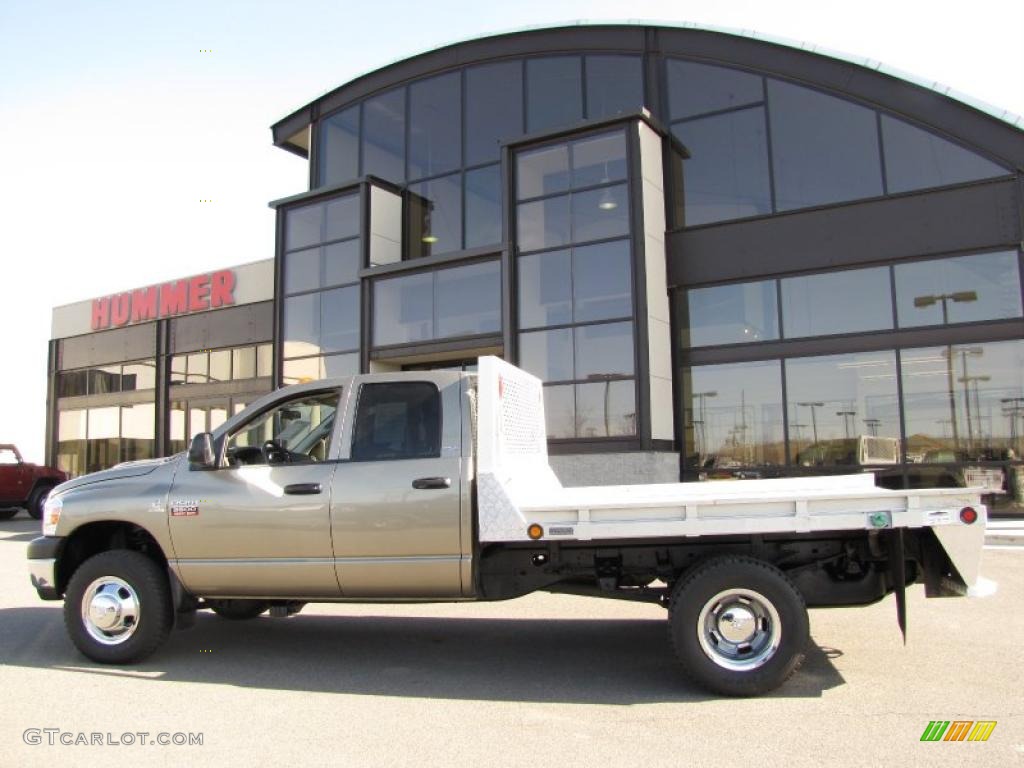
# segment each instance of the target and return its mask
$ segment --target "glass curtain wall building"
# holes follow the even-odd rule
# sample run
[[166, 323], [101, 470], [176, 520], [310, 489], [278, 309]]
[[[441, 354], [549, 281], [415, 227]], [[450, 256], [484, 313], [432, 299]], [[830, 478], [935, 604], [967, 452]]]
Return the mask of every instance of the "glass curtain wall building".
[[929, 88], [850, 62], [751, 38], [691, 28], [603, 25], [545, 29], [469, 41], [407, 59], [344, 84], [273, 125], [275, 144], [309, 160], [310, 190], [272, 204], [278, 211], [279, 382], [335, 371], [465, 366], [478, 354], [497, 353], [543, 378], [552, 461], [565, 482], [640, 482], [873, 471], [891, 486], [985, 484], [998, 508], [1020, 506], [1024, 444], [1024, 332], [1020, 246], [1024, 224], [1024, 132], [1019, 119], [994, 116]]

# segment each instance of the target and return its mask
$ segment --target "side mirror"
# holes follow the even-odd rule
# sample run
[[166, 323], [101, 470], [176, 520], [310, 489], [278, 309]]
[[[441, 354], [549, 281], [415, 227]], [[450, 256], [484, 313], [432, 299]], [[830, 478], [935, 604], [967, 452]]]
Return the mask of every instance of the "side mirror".
[[192, 440], [188, 454], [189, 468], [193, 470], [211, 469], [215, 466], [216, 460], [214, 451], [212, 434], [208, 432], [204, 432], [196, 435]]

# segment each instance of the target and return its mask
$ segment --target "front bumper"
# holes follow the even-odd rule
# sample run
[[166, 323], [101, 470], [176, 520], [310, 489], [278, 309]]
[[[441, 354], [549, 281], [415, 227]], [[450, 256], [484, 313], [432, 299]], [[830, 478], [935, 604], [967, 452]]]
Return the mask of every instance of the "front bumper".
[[31, 541], [28, 548], [28, 566], [31, 582], [42, 600], [58, 600], [62, 598], [58, 589], [57, 570], [57, 562], [65, 540], [60, 537], [52, 537], [42, 536]]

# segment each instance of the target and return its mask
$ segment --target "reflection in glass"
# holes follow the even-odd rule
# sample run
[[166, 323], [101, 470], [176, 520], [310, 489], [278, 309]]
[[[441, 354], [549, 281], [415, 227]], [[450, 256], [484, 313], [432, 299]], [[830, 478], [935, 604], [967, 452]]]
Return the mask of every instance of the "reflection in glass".
[[520, 135], [523, 129], [522, 63], [518, 60], [470, 67], [465, 70], [466, 111], [465, 120], [465, 161], [467, 165], [474, 165], [499, 159], [500, 144], [505, 139]]
[[92, 368], [88, 370], [88, 384], [89, 394], [100, 394], [115, 393], [120, 391], [121, 383], [121, 367], [117, 365]]
[[800, 466], [896, 464], [900, 459], [900, 415], [896, 377], [896, 360], [894, 351], [790, 359], [785, 361], [791, 462]]
[[86, 459], [87, 413], [83, 408], [78, 410], [66, 410], [58, 412], [57, 457], [57, 466], [74, 478], [85, 473]]
[[952, 142], [897, 119], [882, 114], [881, 125], [884, 149], [887, 187], [890, 194], [919, 189], [962, 183], [1007, 175], [1006, 169]]
[[575, 401], [573, 385], [559, 385], [543, 387], [546, 429], [548, 439], [574, 438], [576, 434], [575, 427]]
[[496, 260], [449, 269], [438, 270], [435, 274], [435, 309], [436, 321], [434, 336], [438, 338], [486, 333], [499, 331], [501, 326], [500, 263]]
[[681, 337], [682, 348], [775, 340], [779, 338], [776, 281], [771, 280], [710, 287], [677, 292], [681, 311], [677, 314], [682, 322]]
[[522, 333], [519, 337], [519, 366], [544, 381], [564, 381], [573, 379], [573, 329], [567, 329]]
[[329, 286], [358, 281], [358, 274], [361, 267], [361, 242], [358, 238], [328, 245], [323, 248], [324, 260], [324, 285]]
[[527, 102], [526, 106], [527, 132], [532, 133], [577, 122], [582, 119], [581, 61], [578, 57], [563, 56], [528, 59], [526, 63]]
[[782, 211], [882, 195], [881, 161], [875, 112], [859, 105], [809, 89], [770, 79], [768, 85], [770, 123], [777, 211]]
[[462, 226], [461, 179], [459, 173], [410, 186], [409, 209], [410, 220], [409, 231], [409, 258], [418, 258], [462, 249]]
[[210, 354], [210, 383], [223, 382], [231, 380], [231, 351], [226, 349], [212, 351]]
[[574, 322], [582, 322], [632, 316], [631, 279], [631, 263], [629, 241], [620, 240], [594, 245], [574, 248], [572, 258]]
[[575, 243], [626, 235], [629, 231], [629, 205], [627, 187], [623, 184], [572, 194], [572, 238]]
[[438, 174], [453, 170], [460, 165], [461, 143], [461, 73], [455, 72], [417, 81], [409, 87], [409, 178], [414, 179]]
[[841, 271], [783, 279], [781, 284], [783, 333], [786, 338], [792, 338], [887, 329], [892, 328], [891, 288], [888, 267]]
[[273, 375], [273, 346], [269, 344], [266, 344], [257, 346], [257, 377], [267, 377]]
[[964, 461], [997, 461], [1020, 458], [1024, 447], [1021, 442], [1024, 424], [1024, 341], [1009, 341], [904, 350], [901, 354], [901, 371], [905, 404], [908, 462], [941, 463]]
[[203, 384], [208, 383], [209, 377], [208, 378], [209, 368], [208, 353], [204, 352], [189, 354], [187, 357], [187, 383], [192, 384]]
[[518, 205], [517, 214], [517, 239], [519, 248], [522, 252], [566, 245], [570, 242], [569, 195], [562, 195], [557, 197]]
[[359, 286], [349, 286], [323, 292], [321, 296], [321, 336], [320, 347], [325, 352], [356, 350], [359, 346], [360, 330], [360, 299]]
[[119, 462], [120, 408], [119, 407], [92, 408], [88, 410], [88, 431], [86, 465], [86, 472], [93, 472], [113, 466]]
[[319, 203], [292, 209], [286, 212], [285, 219], [285, 249], [289, 251], [310, 246], [321, 242], [322, 232], [323, 206]]
[[525, 328], [549, 325], [567, 324], [572, 322], [571, 254], [567, 249], [519, 257], [518, 266], [519, 290], [518, 288], [519, 327]]
[[284, 289], [286, 294], [314, 290], [320, 287], [320, 248], [314, 247], [284, 254]]
[[780, 361], [759, 362], [702, 366], [681, 369], [684, 398], [683, 420], [685, 440], [685, 459], [687, 466], [713, 477], [731, 477], [739, 467], [778, 466], [785, 463]]
[[500, 243], [502, 239], [502, 202], [500, 166], [494, 165], [466, 172], [464, 179], [465, 187], [465, 248], [472, 248]]
[[623, 180], [627, 178], [625, 131], [619, 131], [602, 134], [592, 138], [582, 139], [572, 143], [572, 187], [577, 188]]
[[574, 387], [576, 391], [576, 436], [580, 438], [607, 437], [619, 437], [635, 435], [637, 430], [637, 413], [635, 393], [635, 382], [631, 380], [615, 381], [605, 377], [592, 377], [604, 379], [598, 383], [578, 384]]
[[575, 378], [583, 380], [608, 374], [633, 375], [634, 368], [633, 324], [629, 322], [580, 326], [575, 329]]
[[127, 391], [153, 389], [156, 385], [156, 368], [155, 359], [126, 364], [122, 367], [121, 384], [121, 391]]
[[670, 59], [667, 63], [667, 83], [669, 99], [669, 115], [672, 120], [738, 107], [763, 101], [764, 97], [762, 77], [733, 69]]
[[1020, 317], [1022, 313], [1018, 252], [1014, 251], [999, 252], [899, 264], [895, 268], [898, 320], [900, 327], [911, 327]]
[[79, 370], [77, 371], [67, 371], [59, 374], [58, 383], [58, 397], [82, 396], [88, 394], [88, 374], [86, 370]]
[[526, 199], [558, 193], [568, 190], [570, 181], [569, 172], [569, 154], [568, 145], [562, 144], [518, 153], [516, 157], [516, 174], [518, 199]]
[[154, 458], [155, 454], [155, 405], [150, 403], [121, 407], [121, 461], [131, 461]]
[[188, 446], [186, 442], [186, 412], [185, 414], [186, 403], [179, 401], [175, 401], [170, 404], [169, 415], [169, 436], [170, 450], [171, 454], [176, 454], [186, 450]]
[[426, 340], [431, 338], [433, 318], [433, 275], [429, 272], [373, 281], [373, 313], [374, 317], [373, 334], [374, 344], [378, 346]]
[[764, 107], [757, 107], [689, 121], [675, 126], [673, 132], [691, 153], [691, 158], [685, 162], [685, 222], [687, 226], [772, 213], [772, 204]]
[[[284, 302], [283, 335], [283, 353], [285, 357], [296, 357], [317, 354], [320, 350], [320, 294], [316, 293], [286, 298]], [[189, 379], [190, 383], [198, 383], [192, 376], [191, 358], [190, 357]]]
[[342, 183], [358, 177], [359, 141], [359, 107], [356, 105], [323, 119], [320, 123], [319, 130], [320, 144], [319, 148], [320, 186]]
[[357, 236], [360, 231], [360, 199], [358, 194], [348, 194], [328, 200], [325, 204], [325, 231], [323, 239], [325, 242]]
[[232, 378], [235, 380], [242, 380], [256, 377], [256, 349], [253, 347], [243, 347], [232, 350]]
[[610, 55], [594, 55], [585, 57], [587, 118], [594, 119], [639, 111], [644, 102], [643, 91], [642, 64], [640, 56]]
[[405, 142], [405, 88], [399, 88], [369, 99], [363, 103], [363, 175], [375, 175], [392, 182], [403, 182], [405, 177], [404, 164]]

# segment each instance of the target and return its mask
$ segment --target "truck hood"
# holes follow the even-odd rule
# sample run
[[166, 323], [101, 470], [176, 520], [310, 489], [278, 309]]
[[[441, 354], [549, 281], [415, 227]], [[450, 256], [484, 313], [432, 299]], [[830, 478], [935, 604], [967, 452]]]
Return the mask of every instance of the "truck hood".
[[108, 469], [81, 476], [61, 484], [54, 489], [53, 495], [57, 495], [76, 488], [100, 482], [140, 476], [148, 474], [160, 467], [178, 459], [182, 454], [156, 459], [141, 460], [122, 463]]

